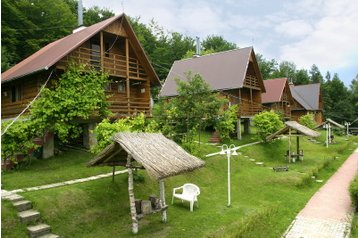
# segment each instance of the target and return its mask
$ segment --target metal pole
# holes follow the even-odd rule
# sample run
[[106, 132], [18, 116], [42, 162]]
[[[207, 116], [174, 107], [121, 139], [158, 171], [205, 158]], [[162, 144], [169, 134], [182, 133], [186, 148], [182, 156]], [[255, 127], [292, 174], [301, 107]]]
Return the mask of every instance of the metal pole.
[[228, 167], [228, 205], [226, 206], [230, 207], [231, 205], [231, 193], [230, 189], [231, 191], [230, 182], [230, 158], [231, 154], [230, 150], [227, 151]]

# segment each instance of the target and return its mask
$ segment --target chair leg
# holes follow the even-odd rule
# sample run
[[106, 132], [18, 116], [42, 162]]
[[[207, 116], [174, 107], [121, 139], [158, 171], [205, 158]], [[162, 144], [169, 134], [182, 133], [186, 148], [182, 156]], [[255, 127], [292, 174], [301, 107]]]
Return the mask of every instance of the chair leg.
[[197, 199], [196, 203], [197, 201], [197, 208], [199, 208], [199, 203]]
[[190, 211], [193, 212], [193, 209], [194, 201], [190, 201]]
[[172, 197], [172, 203], [170, 204], [173, 204], [174, 200], [174, 194]]

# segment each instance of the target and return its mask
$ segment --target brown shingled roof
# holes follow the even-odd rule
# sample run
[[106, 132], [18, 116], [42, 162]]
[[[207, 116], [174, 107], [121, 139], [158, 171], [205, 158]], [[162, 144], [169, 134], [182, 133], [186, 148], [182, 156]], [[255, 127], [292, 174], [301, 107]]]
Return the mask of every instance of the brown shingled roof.
[[287, 82], [287, 78], [275, 78], [277, 79], [273, 79], [265, 80], [263, 81], [266, 91], [265, 93], [262, 93], [262, 103], [267, 103], [280, 102], [281, 100], [284, 89]]
[[[215, 91], [231, 89], [242, 88], [251, 57], [255, 60], [255, 57], [253, 47], [248, 47], [206, 55], [194, 58], [175, 61], [171, 68], [163, 86], [160, 92], [160, 96], [166, 97], [169, 96], [176, 96], [177, 92], [175, 79], [179, 78], [182, 80], [186, 80], [186, 73], [190, 71], [194, 74], [200, 74], [203, 78], [210, 86]], [[262, 82], [261, 75], [257, 66], [259, 80]], [[262, 83], [262, 90], [265, 90]], [[254, 64], [258, 64], [255, 61]]]
[[[144, 52], [127, 19], [125, 14], [120, 14], [122, 15], [115, 16], [90, 26], [82, 30], [57, 40], [47, 45], [41, 49], [3, 73], [1, 76], [1, 83], [5, 83], [15, 79], [47, 69], [54, 65], [60, 60], [103, 29], [109, 25], [124, 16], [123, 22], [129, 26], [128, 31], [128, 35], [132, 37], [134, 47]], [[153, 75], [155, 85], [160, 83], [159, 79], [145, 54], [140, 52], [141, 56], [145, 59], [143, 63], [145, 68], [149, 71], [149, 75]]]

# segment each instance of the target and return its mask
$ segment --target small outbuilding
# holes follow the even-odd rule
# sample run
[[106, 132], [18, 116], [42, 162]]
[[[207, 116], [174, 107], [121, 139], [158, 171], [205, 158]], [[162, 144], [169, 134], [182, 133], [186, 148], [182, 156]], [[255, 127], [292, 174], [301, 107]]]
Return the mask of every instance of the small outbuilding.
[[328, 118], [329, 119], [327, 119], [316, 127], [317, 128], [322, 128], [326, 129], [326, 144], [327, 148], [329, 143], [330, 145], [333, 141], [334, 135], [333, 137], [332, 128], [344, 129], [345, 127], [342, 125], [338, 123], [333, 120]]
[[138, 220], [149, 213], [138, 213], [136, 207], [136, 203], [133, 188], [133, 170], [138, 169], [145, 169], [151, 177], [159, 181], [160, 191], [160, 199], [158, 199], [158, 204], [154, 205], [153, 209], [150, 213], [162, 212], [162, 219], [165, 223], [167, 218], [166, 213], [167, 206], [165, 202], [164, 179], [168, 177], [191, 171], [204, 166], [205, 162], [194, 156], [188, 153], [173, 141], [168, 139], [160, 133], [137, 133], [121, 132], [116, 134], [112, 137], [113, 143], [108, 146], [92, 160], [88, 164], [88, 166], [124, 166], [128, 168], [128, 187], [130, 207], [132, 222], [132, 233], [138, 233]]
[[[295, 162], [297, 158], [303, 160], [303, 150], [300, 150], [300, 144], [299, 140], [300, 136], [319, 137], [320, 133], [313, 130], [307, 127], [302, 125], [295, 121], [286, 121], [285, 123], [285, 127], [282, 129], [274, 133], [267, 137], [266, 138], [267, 141], [274, 139], [280, 136], [284, 135], [288, 136], [288, 150], [286, 154], [286, 158], [287, 157], [289, 162]], [[291, 137], [296, 137], [296, 152], [292, 151], [291, 148]]]

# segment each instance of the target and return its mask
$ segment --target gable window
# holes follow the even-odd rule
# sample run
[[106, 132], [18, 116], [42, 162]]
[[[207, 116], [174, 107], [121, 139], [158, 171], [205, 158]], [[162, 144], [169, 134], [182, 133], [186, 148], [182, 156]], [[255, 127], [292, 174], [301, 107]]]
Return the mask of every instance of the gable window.
[[20, 101], [22, 97], [22, 93], [21, 86], [17, 85], [19, 86], [12, 86], [11, 91], [11, 102], [15, 102]]

